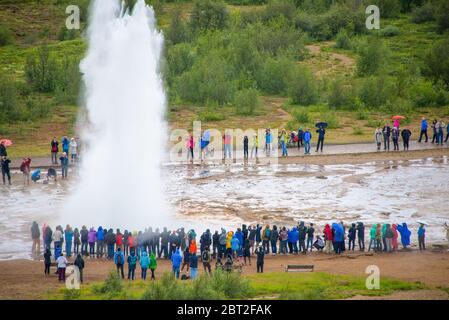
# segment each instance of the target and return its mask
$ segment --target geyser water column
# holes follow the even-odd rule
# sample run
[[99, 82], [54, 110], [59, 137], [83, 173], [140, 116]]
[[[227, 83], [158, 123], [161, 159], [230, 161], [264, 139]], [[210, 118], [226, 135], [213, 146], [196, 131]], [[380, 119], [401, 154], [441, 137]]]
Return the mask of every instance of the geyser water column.
[[88, 53], [80, 65], [85, 85], [85, 99], [88, 121], [83, 130], [82, 135], [85, 148], [82, 152], [82, 164], [78, 181], [65, 206], [61, 223], [70, 223], [78, 227], [84, 225], [142, 229], [149, 226], [162, 226], [168, 222], [168, 212], [164, 196], [164, 187], [161, 175], [161, 165], [166, 133], [166, 125], [163, 119], [166, 105], [166, 99], [159, 69], [164, 37], [156, 28], [155, 18], [153, 9], [145, 4], [143, 0], [138, 0], [131, 13], [123, 8], [123, 4], [118, 0], [94, 0], [91, 4], [90, 20], [87, 34], [88, 40]]

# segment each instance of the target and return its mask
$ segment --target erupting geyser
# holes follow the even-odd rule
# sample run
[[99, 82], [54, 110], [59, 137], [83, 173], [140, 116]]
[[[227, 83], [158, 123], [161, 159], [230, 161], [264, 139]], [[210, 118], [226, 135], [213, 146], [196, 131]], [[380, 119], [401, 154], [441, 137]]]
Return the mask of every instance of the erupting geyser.
[[150, 226], [163, 226], [167, 221], [167, 208], [164, 199], [164, 188], [161, 176], [161, 164], [166, 132], [166, 126], [163, 119], [166, 105], [166, 99], [159, 70], [164, 36], [157, 30], [153, 9], [145, 4], [144, 0], [138, 0], [131, 12], [125, 9], [119, 0], [96, 0], [92, 3], [88, 33], [88, 52], [80, 66], [85, 85], [85, 100], [89, 124], [84, 127], [82, 134], [84, 146], [79, 182], [65, 205], [62, 222], [77, 225], [138, 228]]

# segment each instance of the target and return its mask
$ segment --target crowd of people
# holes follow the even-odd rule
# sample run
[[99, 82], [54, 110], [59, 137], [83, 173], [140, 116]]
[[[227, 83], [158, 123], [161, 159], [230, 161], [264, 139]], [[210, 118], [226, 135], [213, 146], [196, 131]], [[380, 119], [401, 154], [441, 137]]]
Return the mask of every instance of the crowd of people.
[[[76, 256], [74, 263], [80, 270], [81, 277], [85, 262], [84, 258], [109, 260], [115, 264], [118, 275], [125, 279], [124, 266], [128, 266], [128, 280], [134, 280], [136, 268], [140, 264], [141, 278], [146, 280], [147, 270], [151, 270], [151, 279], [155, 279], [158, 259], [166, 259], [171, 261], [173, 274], [178, 277], [196, 279], [198, 272], [198, 265], [202, 262], [205, 273], [211, 273], [213, 260], [215, 260], [215, 268], [231, 271], [236, 267], [251, 266], [252, 257], [256, 257], [257, 272], [263, 272], [265, 255], [294, 255], [305, 254], [316, 251], [328, 254], [341, 254], [345, 251], [355, 251], [357, 245], [358, 251], [391, 252], [399, 250], [399, 242], [406, 251], [410, 247], [412, 235], [406, 223], [398, 224], [381, 223], [372, 225], [369, 231], [369, 239], [365, 239], [365, 225], [361, 222], [346, 225], [343, 221], [327, 224], [320, 232], [313, 223], [307, 224], [301, 221], [295, 226], [291, 227], [271, 225], [243, 225], [235, 230], [217, 230], [213, 233], [208, 229], [198, 237], [195, 230], [182, 228], [170, 231], [165, 226], [162, 230], [149, 227], [143, 231], [132, 231], [100, 227], [96, 228], [83, 226], [79, 229], [67, 225], [65, 229], [58, 225], [54, 230], [48, 225], [44, 224], [41, 230], [36, 221], [31, 225], [32, 251], [32, 258], [40, 258], [41, 239], [43, 243], [45, 274], [49, 275], [52, 259], [56, 262], [60, 281], [64, 281], [66, 267], [71, 256]], [[419, 250], [426, 250], [426, 229], [424, 224], [420, 224], [417, 233]], [[446, 235], [449, 242], [449, 226], [445, 224]]]

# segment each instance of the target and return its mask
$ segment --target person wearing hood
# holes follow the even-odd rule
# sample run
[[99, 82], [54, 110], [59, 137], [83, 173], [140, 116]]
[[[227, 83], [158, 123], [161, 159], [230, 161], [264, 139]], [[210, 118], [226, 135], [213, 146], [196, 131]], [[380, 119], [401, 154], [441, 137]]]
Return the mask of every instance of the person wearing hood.
[[312, 136], [312, 135], [308, 128], [307, 128], [303, 135], [304, 145], [304, 154], [306, 155], [310, 155], [311, 142]]
[[265, 225], [267, 226], [263, 229], [262, 236], [262, 245], [264, 249], [266, 254], [269, 254], [270, 252], [269, 246], [269, 242], [271, 231], [269, 227], [269, 225]]
[[340, 224], [334, 223], [332, 225], [333, 230], [334, 228], [335, 252], [336, 254], [340, 254], [342, 251], [342, 244], [344, 241], [344, 233], [343, 228]]
[[61, 165], [62, 179], [67, 179], [68, 169], [69, 164], [69, 160], [66, 152], [63, 152], [62, 156], [59, 158]]
[[310, 225], [306, 232], [307, 236], [306, 247], [306, 251], [308, 251], [310, 244], [310, 252], [312, 252], [313, 246], [314, 233], [315, 231], [313, 223], [310, 223]]
[[[114, 255], [114, 263], [116, 266], [118, 276], [119, 275], [121, 274], [121, 278], [124, 279], [124, 267], [125, 257], [122, 251], [121, 252], [121, 248], [118, 248]], [[120, 271], [120, 274], [119, 273]]]
[[364, 222], [358, 222], [357, 227], [357, 234], [359, 250], [362, 251], [366, 250], [365, 249], [365, 239], [364, 241], [365, 235], [365, 227], [363, 223]]
[[1, 168], [3, 184], [4, 186], [6, 183], [6, 177], [8, 180], [8, 184], [11, 185], [11, 179], [10, 166], [11, 160], [6, 157], [7, 156], [2, 156], [1, 159]]
[[213, 249], [212, 254], [213, 259], [216, 259], [217, 257], [217, 252], [219, 252], [219, 240], [220, 236], [217, 230], [216, 229], [212, 237], [212, 245]]
[[324, 128], [323, 127], [319, 127], [316, 131], [318, 134], [318, 139], [316, 151], [317, 153], [320, 149], [321, 153], [323, 151], [324, 139], [326, 132]]
[[105, 242], [103, 229], [102, 226], [99, 226], [97, 230], [96, 243], [97, 241], [97, 258], [102, 257], [103, 257], [105, 244], [103, 243]]
[[209, 229], [208, 229], [201, 235], [200, 240], [200, 252], [202, 253], [205, 249], [206, 247], [210, 247], [212, 243], [212, 237], [211, 233]]
[[353, 223], [352, 224], [348, 231], [348, 250], [351, 251], [351, 245], [352, 247], [352, 251], [354, 251], [355, 247], [356, 229], [356, 225], [357, 224]]
[[234, 236], [238, 241], [238, 248], [236, 253], [238, 257], [242, 257], [243, 239], [243, 234], [240, 228], [238, 228], [234, 235]]
[[50, 274], [51, 260], [51, 251], [48, 247], [46, 250], [45, 248], [44, 259], [44, 273], [47, 278]]
[[[89, 252], [90, 257], [94, 257], [95, 253], [95, 247], [96, 237], [97, 237], [95, 229], [93, 227], [89, 230], [88, 234]], [[98, 251], [98, 248], [97, 249]]]
[[287, 254], [287, 246], [288, 236], [288, 232], [285, 226], [284, 226], [281, 231], [279, 235], [280, 241], [280, 250], [279, 250], [281, 254]]
[[81, 253], [85, 256], [87, 256], [88, 252], [88, 235], [89, 233], [86, 227], [87, 226], [82, 226], [81, 230], [80, 231], [81, 249]]
[[190, 253], [188, 248], [186, 248], [183, 252], [183, 259], [181, 269], [182, 272], [184, 269], [185, 266], [188, 273], [189, 269], [189, 261]]
[[168, 231], [166, 227], [164, 227], [162, 232], [161, 233], [161, 248], [159, 253], [159, 257], [161, 257], [163, 253], [165, 259], [169, 259], [169, 251], [168, 247], [169, 243], [169, 238], [170, 236]]
[[61, 251], [61, 253], [57, 259], [56, 260], [57, 265], [58, 269], [58, 280], [61, 282], [65, 282], [65, 274], [68, 261], [67, 260], [63, 254]]
[[393, 248], [393, 240], [394, 234], [390, 224], [386, 224], [385, 238], [386, 246], [386, 250], [387, 252], [391, 252]]
[[150, 256], [150, 260], [149, 267], [151, 271], [151, 280], [155, 280], [155, 272], [157, 268], [157, 263], [156, 256], [154, 252], [152, 252]]
[[176, 278], [179, 279], [180, 269], [181, 264], [182, 260], [182, 257], [179, 249], [178, 249], [174, 251], [171, 257], [172, 265], [172, 270]]
[[265, 255], [265, 251], [263, 247], [261, 246], [260, 246], [256, 249], [257, 261], [257, 273], [263, 273], [264, 259]]
[[272, 254], [274, 257], [277, 253], [277, 242], [279, 238], [279, 233], [276, 225], [274, 225], [271, 232], [270, 236], [270, 240], [271, 246]]
[[376, 251], [382, 251], [382, 243], [384, 239], [382, 233], [382, 228], [380, 224], [377, 224], [376, 227]]
[[147, 270], [148, 269], [150, 264], [150, 260], [146, 251], [143, 251], [140, 259], [141, 273], [141, 278], [144, 280], [146, 280]]
[[75, 227], [73, 235], [74, 239], [73, 243], [74, 245], [74, 254], [76, 254], [80, 253], [80, 250], [79, 250], [81, 242], [80, 239], [80, 233], [77, 227], [76, 229]]
[[83, 271], [85, 264], [83, 259], [81, 255], [81, 254], [78, 253], [74, 263], [75, 266], [78, 267], [80, 279], [80, 282], [83, 283]]
[[225, 229], [221, 228], [221, 232], [219, 236], [219, 246], [218, 255], [220, 259], [223, 258], [224, 255], [226, 251], [226, 246], [227, 234]]
[[291, 254], [298, 254], [298, 249], [299, 233], [296, 227], [293, 227], [288, 233], [289, 252]]
[[377, 248], [376, 239], [376, 234], [377, 224], [373, 224], [370, 230], [370, 240], [368, 250], [368, 252], [372, 250], [370, 249], [373, 248], [374, 252]]
[[424, 224], [421, 223], [418, 229], [418, 236], [419, 250], [425, 250], [425, 232], [426, 232]]
[[326, 224], [323, 232], [324, 234], [325, 248], [325, 252], [328, 254], [330, 254], [332, 250], [333, 237], [333, 233], [331, 228], [329, 224]]
[[115, 246], [116, 242], [116, 236], [114, 233], [112, 228], [110, 228], [107, 233], [106, 236], [105, 240], [107, 244], [108, 252], [107, 250], [108, 257], [107, 255], [108, 260], [109, 260], [113, 259]]
[[251, 255], [254, 254], [256, 239], [256, 234], [257, 230], [255, 226], [250, 226], [249, 232], [248, 236], [251, 253]]
[[178, 245], [179, 240], [175, 230], [173, 230], [169, 237], [169, 246], [170, 250], [169, 254], [170, 258], [173, 254], [173, 253], [177, 251], [178, 247], [180, 247], [180, 242]]
[[394, 251], [398, 250], [398, 237], [397, 226], [396, 224], [392, 224], [392, 230], [393, 234], [392, 243], [392, 250]]
[[121, 229], [117, 229], [116, 232], [116, 249], [121, 248], [123, 252], [123, 235], [120, 230]]
[[202, 261], [203, 265], [204, 271], [210, 275], [211, 273], [211, 256], [210, 252], [209, 247], [206, 247], [202, 253], [201, 256]]
[[231, 243], [232, 255], [235, 260], [236, 257], [238, 262], [239, 257], [239, 253], [238, 255], [240, 245], [239, 241], [235, 234], [234, 235], [231, 240]]
[[77, 158], [77, 151], [78, 145], [75, 138], [73, 137], [72, 137], [70, 142], [70, 146], [71, 162], [76, 162]]
[[410, 237], [411, 233], [406, 223], [405, 222], [401, 225], [397, 224], [397, 230], [401, 236], [401, 242], [404, 249], [406, 249], [410, 244]]
[[226, 240], [226, 256], [231, 255], [232, 257], [232, 243], [233, 233], [234, 232], [230, 231], [227, 233]]
[[74, 234], [70, 225], [67, 225], [65, 231], [64, 231], [66, 247], [66, 254], [69, 259], [72, 255], [72, 250], [73, 234]]
[[36, 257], [40, 256], [40, 232], [39, 227], [36, 221], [33, 221], [31, 228], [31, 237], [33, 242], [31, 251], [32, 257]]
[[[128, 280], [134, 280], [135, 276], [135, 271], [137, 263], [138, 258], [135, 253], [134, 251], [128, 256], [127, 260], [128, 264]], [[143, 250], [142, 252], [144, 252]]]
[[304, 252], [302, 253], [306, 254], [307, 250], [305, 242], [306, 238], [307, 231], [307, 227], [305, 226], [303, 221], [301, 221], [297, 229], [299, 238], [299, 252]]
[[51, 154], [52, 164], [57, 164], [57, 154], [59, 151], [59, 143], [56, 138], [57, 137], [53, 137], [53, 138], [51, 142]]
[[244, 261], [245, 266], [247, 263], [247, 258], [250, 266], [251, 264], [251, 248], [250, 241], [247, 239], [245, 240], [244, 241], [243, 255]]

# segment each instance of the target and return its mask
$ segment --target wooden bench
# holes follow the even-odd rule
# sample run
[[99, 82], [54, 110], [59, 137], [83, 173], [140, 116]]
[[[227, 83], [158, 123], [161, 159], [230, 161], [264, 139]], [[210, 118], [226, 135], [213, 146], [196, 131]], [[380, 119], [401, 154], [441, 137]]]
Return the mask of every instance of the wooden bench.
[[287, 265], [285, 269], [286, 272], [313, 272], [314, 270], [314, 265]]

